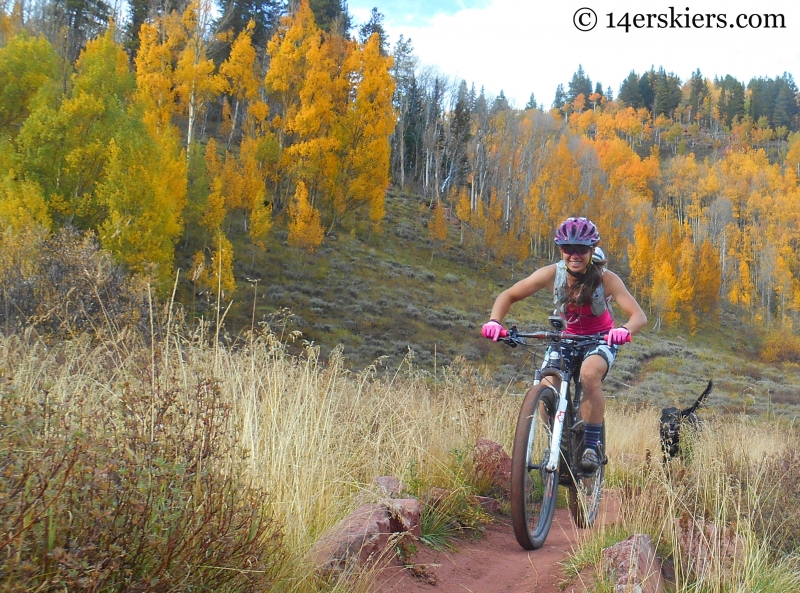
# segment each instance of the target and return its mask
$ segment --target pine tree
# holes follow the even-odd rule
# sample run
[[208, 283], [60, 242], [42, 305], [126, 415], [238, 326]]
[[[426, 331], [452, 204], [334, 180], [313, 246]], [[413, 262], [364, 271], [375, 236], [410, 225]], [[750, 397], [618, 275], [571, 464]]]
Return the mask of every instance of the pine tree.
[[636, 109], [643, 106], [643, 99], [639, 87], [639, 77], [635, 72], [631, 71], [631, 72], [621, 85], [618, 100], [626, 106]]
[[581, 65], [579, 65], [577, 70], [574, 74], [568, 85], [566, 101], [570, 103], [574, 102], [578, 95], [583, 94], [585, 98], [592, 94], [592, 84], [590, 78], [585, 73]]
[[531, 93], [530, 97], [524, 108], [526, 111], [529, 110], [537, 109], [538, 107], [536, 100], [535, 101], [534, 93]]
[[567, 96], [565, 92], [562, 84], [559, 84], [557, 88], [554, 100], [551, 106], [556, 109], [562, 109], [567, 101]]
[[377, 34], [379, 38], [379, 42], [380, 54], [385, 57], [388, 55], [388, 36], [383, 26], [384, 15], [376, 8], [372, 8], [369, 21], [362, 25], [359, 29], [359, 41], [362, 45], [366, 43], [373, 34]]

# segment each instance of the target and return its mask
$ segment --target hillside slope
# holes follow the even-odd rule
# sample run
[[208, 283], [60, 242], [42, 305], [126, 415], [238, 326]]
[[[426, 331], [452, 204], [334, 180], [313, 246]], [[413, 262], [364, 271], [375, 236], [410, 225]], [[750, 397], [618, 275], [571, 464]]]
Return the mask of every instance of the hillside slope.
[[[374, 364], [379, 372], [393, 372], [406, 363], [434, 375], [460, 358], [489, 372], [495, 381], [514, 393], [525, 389], [541, 356], [541, 347], [510, 349], [484, 340], [478, 334], [498, 293], [546, 261], [527, 261], [522, 269], [503, 267], [459, 245], [460, 232], [454, 221], [444, 246], [436, 245], [428, 238], [429, 202], [420, 196], [392, 192], [387, 197], [387, 214], [381, 233], [366, 231], [330, 234], [314, 254], [287, 246], [286, 231], [276, 230], [265, 254], [255, 248], [244, 233], [236, 233], [237, 221], [230, 221], [236, 257], [237, 293], [225, 323], [232, 336], [256, 323], [265, 323], [287, 340], [302, 339], [319, 345], [323, 358], [335, 347], [341, 347], [347, 364], [356, 371]], [[631, 401], [650, 401], [672, 405], [687, 405], [712, 377], [716, 384], [709, 404], [712, 408], [759, 413], [772, 412], [793, 416], [800, 408], [800, 373], [796, 365], [766, 365], [757, 361], [757, 333], [736, 330], [744, 324], [732, 311], [723, 310], [717, 320], [708, 320], [693, 337], [669, 329], [656, 333], [648, 329], [637, 335], [633, 343], [624, 347], [607, 382], [609, 392]], [[528, 328], [545, 326], [552, 296], [543, 293], [515, 305], [506, 321]], [[609, 268], [617, 270], [614, 254], [609, 252]]]

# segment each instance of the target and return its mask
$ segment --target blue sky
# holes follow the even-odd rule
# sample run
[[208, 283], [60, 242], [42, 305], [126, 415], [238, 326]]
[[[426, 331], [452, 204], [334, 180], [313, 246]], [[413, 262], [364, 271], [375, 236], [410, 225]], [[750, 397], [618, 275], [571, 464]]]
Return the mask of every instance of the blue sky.
[[[800, 84], [800, 2], [783, 0], [748, 2], [741, 0], [702, 0], [680, 3], [670, 0], [588, 0], [544, 2], [540, 0], [453, 0], [438, 1], [403, 0], [347, 0], [355, 25], [366, 21], [373, 6], [383, 13], [391, 46], [402, 35], [411, 40], [421, 65], [434, 67], [447, 77], [485, 87], [487, 94], [496, 95], [501, 91], [520, 108], [533, 92], [539, 103], [549, 107], [559, 83], [566, 85], [580, 64], [594, 83], [600, 80], [604, 89], [610, 86], [616, 95], [624, 78], [633, 70], [640, 74], [654, 66], [676, 74], [685, 82], [698, 67], [707, 79], [730, 74], [745, 82], [757, 76], [775, 77], [788, 70]], [[635, 13], [665, 14], [671, 23], [670, 6], [674, 9], [679, 24], [687, 13], [705, 26], [701, 28], [657, 28], [659, 18], [651, 16], [652, 29], [632, 27], [627, 34], [622, 27], [608, 28], [609, 23], [618, 24], [626, 12], [632, 25]], [[739, 14], [783, 14], [784, 29], [742, 29], [730, 27]], [[576, 10], [590, 7], [597, 15], [598, 25], [588, 33], [577, 30], [573, 22]], [[706, 15], [725, 15], [724, 27], [718, 17]]]

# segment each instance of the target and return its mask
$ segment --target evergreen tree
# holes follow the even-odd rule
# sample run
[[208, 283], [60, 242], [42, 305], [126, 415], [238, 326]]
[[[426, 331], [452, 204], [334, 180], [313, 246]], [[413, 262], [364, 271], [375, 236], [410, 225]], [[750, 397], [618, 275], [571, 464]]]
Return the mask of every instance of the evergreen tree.
[[692, 74], [689, 82], [690, 92], [688, 103], [691, 108], [693, 117], [700, 113], [702, 110], [705, 98], [710, 95], [710, 90], [699, 69]]
[[642, 101], [641, 106], [646, 108], [652, 111], [655, 99], [656, 83], [656, 74], [653, 68], [648, 72], [644, 73], [639, 80], [639, 91]]
[[468, 170], [467, 146], [471, 136], [470, 130], [471, 112], [466, 82], [462, 80], [458, 90], [456, 104], [453, 110], [450, 125], [450, 161], [447, 167], [447, 182], [450, 187], [459, 187]]
[[255, 25], [251, 35], [252, 43], [260, 60], [264, 61], [267, 44], [279, 25], [280, 19], [285, 10], [285, 0], [226, 0], [219, 2], [224, 9], [222, 15], [215, 23], [214, 29], [224, 33], [228, 41], [214, 51], [214, 58], [217, 63], [225, 61], [229, 56], [231, 42], [237, 38], [247, 27], [251, 20]]
[[563, 84], [559, 84], [557, 88], [554, 100], [552, 106], [553, 108], [560, 109], [564, 106], [567, 101], [567, 96], [563, 88]]
[[794, 120], [800, 110], [797, 99], [798, 93], [790, 74], [787, 79], [778, 79], [784, 83], [781, 84], [775, 100], [775, 106], [772, 115], [771, 122], [772, 128], [776, 129], [781, 126], [794, 130]]
[[315, 24], [321, 29], [326, 32], [339, 34], [344, 37], [348, 37], [351, 26], [351, 18], [349, 14], [346, 1], [342, 0], [310, 0], [309, 4], [314, 16]]
[[509, 105], [507, 100], [502, 89], [495, 99], [493, 103], [491, 111], [492, 115], [493, 115], [500, 111], [504, 111], [509, 109]]
[[680, 79], [672, 73], [667, 74], [661, 67], [655, 77], [655, 95], [653, 100], [652, 111], [654, 116], [663, 115], [667, 117], [672, 117], [674, 110], [680, 105], [681, 97], [681, 86]]
[[612, 88], [609, 85], [606, 90], [605, 95], [606, 100], [610, 102], [614, 100], [614, 96]]
[[572, 102], [581, 94], [588, 98], [592, 93], [592, 84], [590, 78], [585, 73], [581, 65], [579, 65], [578, 70], [574, 73], [572, 78], [568, 84], [567, 98], [567, 102]]
[[383, 25], [384, 15], [374, 7], [371, 12], [370, 18], [368, 22], [362, 25], [359, 29], [359, 40], [363, 45], [368, 41], [372, 34], [378, 34], [379, 38], [379, 43], [380, 53], [383, 57], [388, 55], [388, 37]]
[[643, 99], [640, 90], [638, 75], [633, 71], [631, 71], [627, 78], [623, 82], [620, 88], [618, 100], [626, 106], [637, 109], [643, 106]]
[[715, 80], [715, 84], [721, 88], [720, 96], [718, 104], [718, 109], [721, 120], [725, 125], [730, 125], [736, 117], [743, 117], [745, 110], [744, 98], [745, 88], [743, 84], [729, 74], [723, 80]]
[[530, 97], [524, 108], [526, 110], [538, 109], [538, 106], [534, 96], [534, 93], [531, 93]]

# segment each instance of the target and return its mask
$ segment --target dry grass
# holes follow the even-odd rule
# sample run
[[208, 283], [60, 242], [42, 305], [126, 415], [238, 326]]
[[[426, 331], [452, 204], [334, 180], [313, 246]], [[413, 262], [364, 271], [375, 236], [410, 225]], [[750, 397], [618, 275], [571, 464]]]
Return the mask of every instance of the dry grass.
[[[248, 335], [227, 347], [214, 347], [201, 329], [191, 334], [167, 321], [157, 342], [124, 332], [104, 341], [86, 336], [47, 345], [29, 333], [0, 338], [0, 448], [3, 452], [0, 514], [5, 552], [0, 559], [3, 590], [78, 588], [86, 590], [186, 590], [214, 579], [214, 590], [366, 591], [369, 578], [322, 583], [303, 559], [321, 534], [355, 507], [378, 496], [371, 478], [389, 474], [401, 477], [412, 495], [434, 485], [464, 492], [479, 488], [469, 470], [470, 451], [479, 436], [491, 438], [509, 447], [520, 400], [490, 387], [488, 378], [460, 360], [434, 377], [417, 369], [411, 356], [398, 368], [371, 367], [359, 373], [348, 372], [338, 349], [324, 362], [315, 346], [299, 343], [303, 354], [293, 356], [273, 334]], [[800, 586], [796, 558], [786, 554], [797, 547], [798, 520], [786, 513], [800, 504], [797, 426], [759, 423], [746, 417], [715, 416], [699, 434], [687, 436], [686, 458], [665, 471], [660, 462], [656, 408], [609, 402], [607, 419], [610, 448], [609, 485], [621, 485], [625, 492], [623, 533], [650, 532], [663, 552], [680, 560], [673, 518], [709, 519], [739, 534], [747, 544], [744, 560], [733, 572], [720, 569], [701, 575], [678, 571], [677, 591], [787, 591]]]
[[[325, 363], [311, 345], [294, 357], [271, 333], [245, 338], [229, 348], [208, 346], [207, 335], [178, 331], [166, 324], [161, 341], [150, 344], [141, 337], [123, 334], [101, 343], [87, 337], [46, 345], [28, 333], [0, 339], [0, 411], [5, 429], [0, 436], [4, 472], [11, 477], [0, 489], [0, 520], [11, 535], [0, 563], [0, 575], [17, 580], [8, 590], [67, 585], [96, 590], [146, 589], [154, 576], [154, 558], [165, 554], [176, 562], [165, 562], [160, 590], [190, 589], [200, 566], [212, 565], [219, 580], [215, 590], [255, 590], [266, 585], [285, 590], [351, 590], [357, 583], [317, 583], [302, 558], [322, 533], [360, 503], [375, 498], [372, 477], [389, 474], [401, 477], [415, 494], [427, 486], [464, 487], [472, 479], [464, 463], [480, 435], [508, 444], [518, 398], [498, 395], [474, 369], [461, 364], [442, 371], [436, 379], [416, 370], [410, 358], [397, 370], [371, 368], [356, 374], [345, 371], [338, 351]], [[120, 542], [115, 557], [97, 553], [111, 539]], [[211, 537], [228, 542], [210, 551]], [[125, 556], [130, 545], [147, 553]], [[137, 523], [134, 517], [143, 510], [147, 520]]]
[[[797, 463], [800, 434], [796, 426], [758, 421], [742, 416], [715, 416], [700, 431], [685, 433], [684, 457], [662, 465], [657, 434], [658, 410], [644, 407], [636, 410], [614, 408], [607, 414], [610, 427], [611, 482], [619, 482], [623, 488], [623, 537], [632, 533], [647, 533], [652, 535], [663, 556], [673, 556], [677, 570], [676, 592], [778, 592], [800, 590], [800, 563], [797, 556], [797, 505], [800, 501], [800, 467]], [[681, 551], [675, 519], [688, 524], [711, 521], [725, 533], [738, 535], [744, 554], [731, 564], [724, 559], [724, 546], [719, 540], [711, 543], [711, 560], [700, 573], [689, 568], [692, 560]], [[593, 551], [595, 537], [590, 539], [583, 548]], [[642, 454], [647, 448], [654, 452], [649, 462]], [[599, 552], [591, 557], [599, 565]]]

